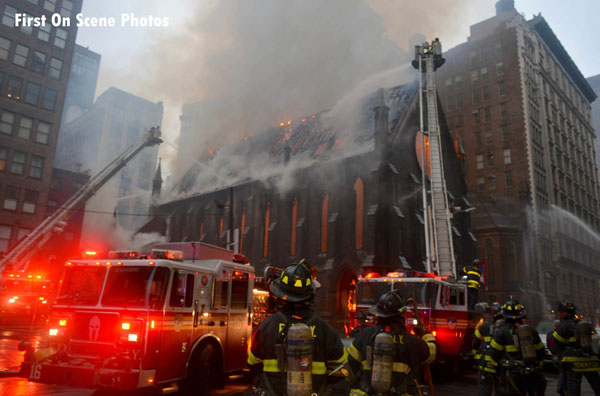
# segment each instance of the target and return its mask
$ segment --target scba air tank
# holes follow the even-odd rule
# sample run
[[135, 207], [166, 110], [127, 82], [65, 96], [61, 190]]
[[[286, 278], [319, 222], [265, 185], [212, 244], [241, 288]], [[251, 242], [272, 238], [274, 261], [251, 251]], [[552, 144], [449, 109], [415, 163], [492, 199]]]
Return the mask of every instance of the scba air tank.
[[312, 387], [312, 369], [313, 347], [313, 340], [310, 328], [306, 324], [298, 323], [291, 326], [288, 331], [287, 336], [287, 346], [286, 350], [287, 360], [287, 396], [310, 396], [313, 394]]
[[381, 332], [375, 337], [374, 344], [372, 361], [372, 365], [371, 388], [377, 393], [385, 393], [390, 390], [392, 383], [393, 353], [393, 336], [390, 334], [385, 332]]

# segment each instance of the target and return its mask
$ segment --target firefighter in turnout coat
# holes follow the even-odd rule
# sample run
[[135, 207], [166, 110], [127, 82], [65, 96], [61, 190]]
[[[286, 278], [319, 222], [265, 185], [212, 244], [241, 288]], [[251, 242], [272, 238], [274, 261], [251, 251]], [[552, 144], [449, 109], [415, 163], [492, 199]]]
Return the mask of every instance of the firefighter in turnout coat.
[[523, 323], [525, 316], [525, 307], [512, 297], [502, 307], [502, 313], [505, 323], [494, 335], [490, 344], [492, 348], [492, 359], [501, 364], [502, 375], [499, 387], [503, 389], [508, 395], [528, 395], [532, 396], [545, 395], [546, 381], [541, 371], [541, 367], [544, 356], [544, 345], [535, 329]]
[[490, 344], [492, 339], [496, 332], [503, 326], [504, 322], [501, 311], [501, 305], [497, 302], [492, 305], [490, 309], [492, 317], [491, 320], [484, 323], [479, 327], [475, 331], [473, 342], [473, 353], [479, 369], [479, 377], [478, 396], [491, 396], [494, 388], [497, 388], [498, 378], [498, 363], [492, 359], [493, 350]]
[[[315, 289], [315, 282], [310, 270], [303, 260], [299, 263], [286, 267], [281, 276], [270, 284], [270, 291], [277, 297], [279, 310], [261, 323], [253, 336], [248, 355], [248, 363], [255, 378], [256, 394], [272, 396], [291, 396], [315, 393], [325, 394], [327, 388], [326, 377], [327, 367], [334, 368], [340, 366], [347, 358], [347, 353], [339, 337], [330, 325], [313, 313], [312, 305]], [[292, 340], [294, 328], [310, 329], [307, 340]], [[306, 342], [312, 345], [312, 354], [308, 348], [308, 355], [302, 355], [302, 350], [292, 349], [300, 344], [307, 346]], [[295, 326], [302, 323], [307, 326]]]
[[594, 391], [595, 395], [600, 395], [600, 362], [598, 357], [593, 351], [591, 345], [591, 337], [595, 330], [591, 324], [580, 321], [575, 314], [576, 308], [570, 301], [564, 300], [559, 303], [558, 309], [559, 315], [562, 321], [553, 335], [556, 353], [559, 357], [561, 362], [561, 370], [565, 372], [567, 391], [569, 396], [579, 396], [581, 393], [581, 386], [582, 376], [585, 376]]
[[474, 259], [471, 265], [463, 267], [463, 273], [467, 278], [467, 292], [469, 309], [473, 309], [478, 302], [479, 294], [479, 290], [482, 283], [482, 272], [480, 263], [479, 259]]
[[349, 396], [382, 395], [406, 396], [417, 394], [415, 383], [421, 365], [431, 363], [435, 359], [436, 351], [435, 337], [422, 325], [416, 325], [415, 330], [415, 335], [410, 334], [406, 328], [403, 314], [406, 310], [401, 297], [396, 292], [387, 292], [380, 297], [378, 303], [370, 308], [370, 313], [376, 316], [377, 322], [376, 326], [364, 328], [353, 341], [348, 351], [348, 362], [352, 372], [357, 375]]

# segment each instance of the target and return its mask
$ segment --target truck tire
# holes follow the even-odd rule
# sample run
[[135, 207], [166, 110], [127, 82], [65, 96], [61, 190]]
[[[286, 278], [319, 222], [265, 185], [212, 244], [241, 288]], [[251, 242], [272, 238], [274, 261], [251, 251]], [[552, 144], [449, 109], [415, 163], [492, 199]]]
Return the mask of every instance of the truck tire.
[[224, 375], [222, 371], [223, 364], [220, 350], [213, 344], [209, 342], [199, 347], [192, 357], [188, 368], [187, 377], [182, 383], [182, 387], [183, 394], [187, 396], [208, 395], [211, 388], [222, 388], [224, 385]]

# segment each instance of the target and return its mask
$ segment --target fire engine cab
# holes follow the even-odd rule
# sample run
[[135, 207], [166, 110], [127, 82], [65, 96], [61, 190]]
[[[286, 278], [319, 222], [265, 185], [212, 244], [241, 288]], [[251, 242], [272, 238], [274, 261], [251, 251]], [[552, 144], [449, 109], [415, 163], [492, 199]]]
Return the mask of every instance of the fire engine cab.
[[[405, 301], [412, 298], [416, 304], [419, 316], [424, 325], [428, 327], [436, 339], [438, 346], [438, 363], [446, 362], [454, 363], [465, 357], [470, 357], [471, 347], [476, 322], [469, 316], [474, 314], [468, 311], [466, 283], [453, 281], [449, 278], [418, 271], [398, 271], [389, 273], [383, 276], [378, 273], [370, 273], [358, 279], [356, 297], [356, 311], [365, 310], [377, 302], [380, 296], [386, 292], [396, 290]], [[417, 321], [413, 306], [407, 304], [406, 325], [410, 331]]]
[[55, 383], [94, 388], [111, 388], [125, 390], [154, 387], [162, 393], [174, 392], [183, 387], [198, 390], [207, 385], [217, 386], [226, 373], [242, 370], [245, 366], [246, 353], [252, 330], [252, 293], [255, 274], [247, 259], [228, 250], [198, 242], [156, 245], [150, 254], [128, 251], [110, 252], [107, 259], [75, 260], [66, 263], [65, 273], [50, 314], [47, 346], [36, 350], [30, 345], [23, 345], [26, 352], [19, 375], [35, 382]]

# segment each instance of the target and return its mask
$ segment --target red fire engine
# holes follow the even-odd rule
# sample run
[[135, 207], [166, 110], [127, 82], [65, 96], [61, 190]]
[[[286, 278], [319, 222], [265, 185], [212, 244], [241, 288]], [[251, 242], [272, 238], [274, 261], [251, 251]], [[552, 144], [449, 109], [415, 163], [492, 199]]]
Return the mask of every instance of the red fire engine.
[[[452, 281], [447, 277], [435, 276], [434, 274], [415, 271], [398, 271], [389, 273], [384, 276], [377, 273], [370, 273], [366, 276], [358, 279], [356, 298], [356, 311], [366, 310], [376, 302], [381, 295], [390, 290], [397, 290], [406, 302], [410, 297], [415, 300], [421, 321], [430, 329], [436, 338], [438, 346], [438, 362], [456, 363], [462, 358], [470, 358], [471, 346], [475, 325], [480, 318], [474, 322], [470, 318], [467, 301], [466, 283]], [[416, 323], [414, 310], [409, 304], [406, 316], [407, 328], [411, 329]]]
[[14, 273], [6, 273], [0, 276], [0, 325], [30, 325], [44, 322], [50, 306], [48, 301], [51, 297], [53, 291], [52, 282], [38, 273], [28, 273], [19, 271]]
[[245, 258], [228, 250], [198, 242], [159, 244], [148, 254], [130, 251], [110, 252], [108, 259], [74, 260], [66, 263], [65, 274], [50, 314], [47, 345], [35, 351], [31, 345], [25, 345], [26, 353], [19, 375], [35, 382], [64, 384], [94, 388], [111, 388], [123, 390], [154, 387], [163, 393], [175, 391], [183, 385], [219, 384], [225, 374], [243, 369], [252, 327], [252, 295], [255, 273]]

